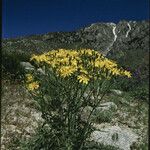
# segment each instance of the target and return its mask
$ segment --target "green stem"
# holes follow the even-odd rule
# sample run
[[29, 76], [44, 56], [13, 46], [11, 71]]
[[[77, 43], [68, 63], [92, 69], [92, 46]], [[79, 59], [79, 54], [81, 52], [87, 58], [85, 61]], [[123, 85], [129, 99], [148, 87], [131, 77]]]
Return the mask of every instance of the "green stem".
[[110, 84], [101, 97], [97, 103], [93, 108], [91, 111], [89, 116], [88, 117], [86, 125], [83, 132], [83, 138], [81, 142], [81, 144], [79, 150], [81, 150], [83, 146], [83, 144], [86, 138], [87, 138], [87, 133], [88, 135], [89, 128], [91, 124], [90, 121], [92, 113], [96, 110], [95, 109], [99, 104], [105, 95], [109, 88], [110, 88], [111, 84]]

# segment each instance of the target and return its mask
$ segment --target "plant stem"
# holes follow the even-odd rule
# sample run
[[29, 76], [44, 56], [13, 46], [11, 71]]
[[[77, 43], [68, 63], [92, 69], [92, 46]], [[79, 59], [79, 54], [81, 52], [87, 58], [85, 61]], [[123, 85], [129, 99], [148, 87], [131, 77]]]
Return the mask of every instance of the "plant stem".
[[97, 103], [93, 108], [90, 113], [88, 117], [86, 125], [83, 132], [83, 138], [81, 142], [81, 144], [79, 150], [81, 150], [85, 141], [85, 139], [86, 139], [88, 135], [87, 136], [89, 129], [90, 124], [91, 125], [90, 121], [92, 113], [94, 112], [96, 107], [98, 106], [100, 102], [103, 98], [110, 87], [111, 85], [111, 83], [102, 95], [98, 102]]

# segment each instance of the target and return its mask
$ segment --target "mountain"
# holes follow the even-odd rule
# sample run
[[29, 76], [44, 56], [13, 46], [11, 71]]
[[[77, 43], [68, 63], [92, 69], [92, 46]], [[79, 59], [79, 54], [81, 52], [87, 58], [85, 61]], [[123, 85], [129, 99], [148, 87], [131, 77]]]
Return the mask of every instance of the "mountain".
[[99, 51], [103, 51], [106, 55], [110, 50], [117, 49], [123, 49], [129, 47], [128, 43], [135, 43], [131, 45], [139, 46], [138, 42], [140, 41], [141, 46], [142, 46], [146, 49], [148, 49], [148, 44], [149, 26], [149, 22], [147, 21], [136, 22], [136, 21], [121, 21], [117, 24], [111, 23], [95, 23], [90, 25], [90, 26], [71, 32], [57, 32], [49, 33], [41, 35], [34, 35], [26, 37], [17, 38], [11, 39], [4, 39], [2, 43], [4, 51], [6, 49], [10, 49], [17, 50], [38, 52], [45, 51], [62, 47], [63, 48], [79, 48], [81, 47], [92, 48]]
[[[131, 71], [136, 82], [134, 84], [144, 83], [148, 84], [149, 70], [149, 21], [121, 21], [117, 24], [113, 23], [94, 23], [88, 26], [78, 30], [70, 32], [56, 32], [39, 35], [32, 35], [30, 36], [11, 39], [3, 39], [2, 42], [3, 64], [8, 61], [8, 54], [17, 54], [17, 57], [23, 61], [27, 60], [28, 56], [24, 58], [23, 55], [29, 55], [33, 53], [40, 53], [54, 49], [61, 48], [73, 49], [84, 48], [91, 48], [101, 52], [106, 56], [116, 61], [125, 68]], [[126, 87], [130, 89], [130, 86]]]

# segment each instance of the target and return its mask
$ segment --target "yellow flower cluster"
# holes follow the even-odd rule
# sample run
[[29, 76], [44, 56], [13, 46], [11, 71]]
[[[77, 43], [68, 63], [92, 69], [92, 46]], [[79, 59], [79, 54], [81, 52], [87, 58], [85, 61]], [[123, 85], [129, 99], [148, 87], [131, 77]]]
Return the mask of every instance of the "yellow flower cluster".
[[35, 82], [29, 83], [27, 87], [29, 91], [31, 91], [35, 90], [39, 88], [39, 84], [36, 80]]
[[87, 84], [88, 84], [88, 83], [90, 79], [89, 77], [83, 74], [80, 75], [79, 74], [77, 78], [81, 84], [82, 81], [82, 83]]
[[28, 84], [30, 82], [33, 81], [33, 77], [32, 74], [26, 74], [26, 80]]
[[34, 79], [32, 75], [33, 74], [26, 74], [26, 79], [27, 85], [26, 86], [29, 91], [31, 91], [35, 90], [39, 88], [39, 84], [36, 80], [35, 82]]
[[64, 78], [71, 76], [75, 76], [78, 81], [82, 83], [87, 84], [92, 79], [100, 79], [104, 78], [109, 79], [113, 76], [127, 76], [128, 78], [132, 77], [130, 72], [118, 67], [117, 63], [104, 57], [103, 55], [98, 52], [94, 50], [89, 49], [75, 50], [57, 49], [59, 50], [53, 50], [48, 52], [41, 55], [33, 55], [30, 59], [41, 65], [46, 65], [56, 71], [57, 75]]

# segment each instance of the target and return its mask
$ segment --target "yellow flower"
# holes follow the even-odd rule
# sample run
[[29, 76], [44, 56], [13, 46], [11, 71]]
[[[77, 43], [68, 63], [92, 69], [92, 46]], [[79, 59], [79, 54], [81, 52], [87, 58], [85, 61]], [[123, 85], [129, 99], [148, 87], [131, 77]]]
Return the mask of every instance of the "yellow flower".
[[78, 52], [82, 55], [84, 55], [93, 56], [91, 55], [98, 53], [96, 51], [89, 49], [83, 49]]
[[95, 65], [94, 63], [95, 67], [102, 68], [103, 68], [105, 64], [104, 61], [97, 59], [95, 61]]
[[131, 78], [131, 73], [130, 72], [125, 70], [124, 73], [124, 75], [128, 77], [129, 78]]
[[120, 70], [116, 68], [113, 68], [109, 71], [112, 72], [113, 75], [120, 75]]
[[44, 54], [38, 56], [34, 55], [32, 56], [30, 60], [36, 60], [38, 64], [39, 63], [42, 62], [47, 61], [47, 56]]
[[83, 67], [80, 71], [81, 73], [88, 74], [87, 69], [86, 71]]
[[32, 74], [26, 74], [26, 78], [27, 82], [29, 82], [33, 81], [33, 77]]
[[90, 79], [90, 78], [86, 76], [83, 74], [79, 75], [78, 75], [77, 79], [78, 79], [80, 83], [88, 84], [88, 83]]
[[65, 77], [69, 76], [75, 72], [76, 70], [77, 72], [77, 68], [70, 66], [62, 66], [62, 68], [61, 66], [59, 70], [58, 68], [58, 74], [59, 72], [60, 76]]
[[30, 92], [31, 91], [35, 90], [39, 88], [39, 84], [36, 80], [36, 82], [29, 83], [27, 86], [27, 88]]
[[74, 58], [71, 62], [71, 63], [73, 66], [77, 66], [77, 60], [75, 59]]

